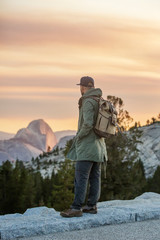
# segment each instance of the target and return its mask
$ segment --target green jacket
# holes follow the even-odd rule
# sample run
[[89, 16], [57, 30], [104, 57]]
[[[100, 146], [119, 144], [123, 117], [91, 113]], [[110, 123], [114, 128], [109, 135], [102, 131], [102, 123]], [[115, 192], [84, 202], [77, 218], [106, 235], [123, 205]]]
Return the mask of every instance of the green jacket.
[[103, 162], [108, 160], [107, 155], [106, 146], [104, 140], [104, 138], [100, 138], [99, 136], [94, 133], [93, 127], [96, 121], [96, 119], [98, 112], [98, 102], [91, 98], [83, 98], [86, 96], [95, 95], [101, 98], [102, 94], [102, 93], [101, 89], [97, 88], [91, 88], [80, 98], [79, 102], [82, 102], [82, 106], [79, 107], [79, 111], [78, 130], [76, 135], [74, 138], [73, 143], [67, 155], [67, 158], [73, 160], [78, 161], [83, 160], [99, 162]]

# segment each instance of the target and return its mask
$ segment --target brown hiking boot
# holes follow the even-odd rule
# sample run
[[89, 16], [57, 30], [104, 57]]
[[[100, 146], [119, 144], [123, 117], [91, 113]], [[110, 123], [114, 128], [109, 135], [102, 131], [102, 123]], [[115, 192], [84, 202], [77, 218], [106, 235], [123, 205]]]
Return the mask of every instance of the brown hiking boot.
[[82, 210], [84, 213], [97, 214], [97, 207], [96, 206], [90, 207], [86, 205], [82, 208]]
[[60, 213], [61, 216], [64, 217], [81, 217], [83, 215], [82, 210], [74, 209], [69, 209], [65, 210], [61, 212]]

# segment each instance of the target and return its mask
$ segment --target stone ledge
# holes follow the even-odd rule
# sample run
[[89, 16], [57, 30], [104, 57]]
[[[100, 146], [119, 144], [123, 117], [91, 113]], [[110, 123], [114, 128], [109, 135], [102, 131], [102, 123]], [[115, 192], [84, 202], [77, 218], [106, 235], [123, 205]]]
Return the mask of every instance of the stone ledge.
[[61, 217], [59, 213], [52, 208], [42, 207], [27, 209], [24, 214], [9, 214], [0, 216], [0, 240], [10, 240], [12, 239], [42, 235], [52, 234], [56, 232], [61, 232], [92, 228], [95, 227], [112, 224], [129, 223], [129, 222], [142, 221], [152, 219], [160, 219], [160, 194], [154, 193], [145, 193], [140, 196], [132, 200], [117, 200], [102, 202], [98, 202], [98, 213], [94, 215], [90, 214], [83, 214], [83, 216], [79, 218], [65, 218]]

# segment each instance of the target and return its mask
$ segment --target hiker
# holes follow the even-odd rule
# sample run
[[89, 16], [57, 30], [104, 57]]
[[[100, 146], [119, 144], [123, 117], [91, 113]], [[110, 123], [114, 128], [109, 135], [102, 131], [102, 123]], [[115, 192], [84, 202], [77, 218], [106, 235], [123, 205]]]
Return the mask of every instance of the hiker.
[[[82, 96], [79, 100], [79, 111], [78, 130], [71, 147], [67, 155], [68, 159], [76, 161], [75, 170], [75, 178], [74, 182], [75, 192], [74, 200], [70, 208], [70, 209], [60, 212], [60, 215], [64, 217], [79, 217], [83, 215], [83, 212], [88, 213], [97, 214], [97, 203], [100, 197], [101, 185], [101, 163], [107, 160], [107, 153], [104, 138], [99, 136], [95, 133], [93, 128], [96, 122], [96, 118], [98, 113], [99, 105], [98, 107], [98, 102], [91, 98], [84, 98], [87, 96], [95, 96], [102, 97], [102, 92], [100, 88], [95, 88], [93, 78], [87, 76], [81, 78], [79, 83], [80, 87], [80, 91]], [[87, 203], [83, 208], [82, 206], [84, 203], [87, 190], [88, 182], [89, 180], [89, 193]]]

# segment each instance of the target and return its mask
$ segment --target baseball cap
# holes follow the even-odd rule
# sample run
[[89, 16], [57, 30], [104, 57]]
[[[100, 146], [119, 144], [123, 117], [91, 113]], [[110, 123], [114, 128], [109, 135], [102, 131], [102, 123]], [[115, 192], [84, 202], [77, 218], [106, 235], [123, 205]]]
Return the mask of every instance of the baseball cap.
[[94, 79], [88, 76], [85, 76], [80, 79], [80, 83], [76, 85], [81, 85], [87, 87], [94, 87]]

